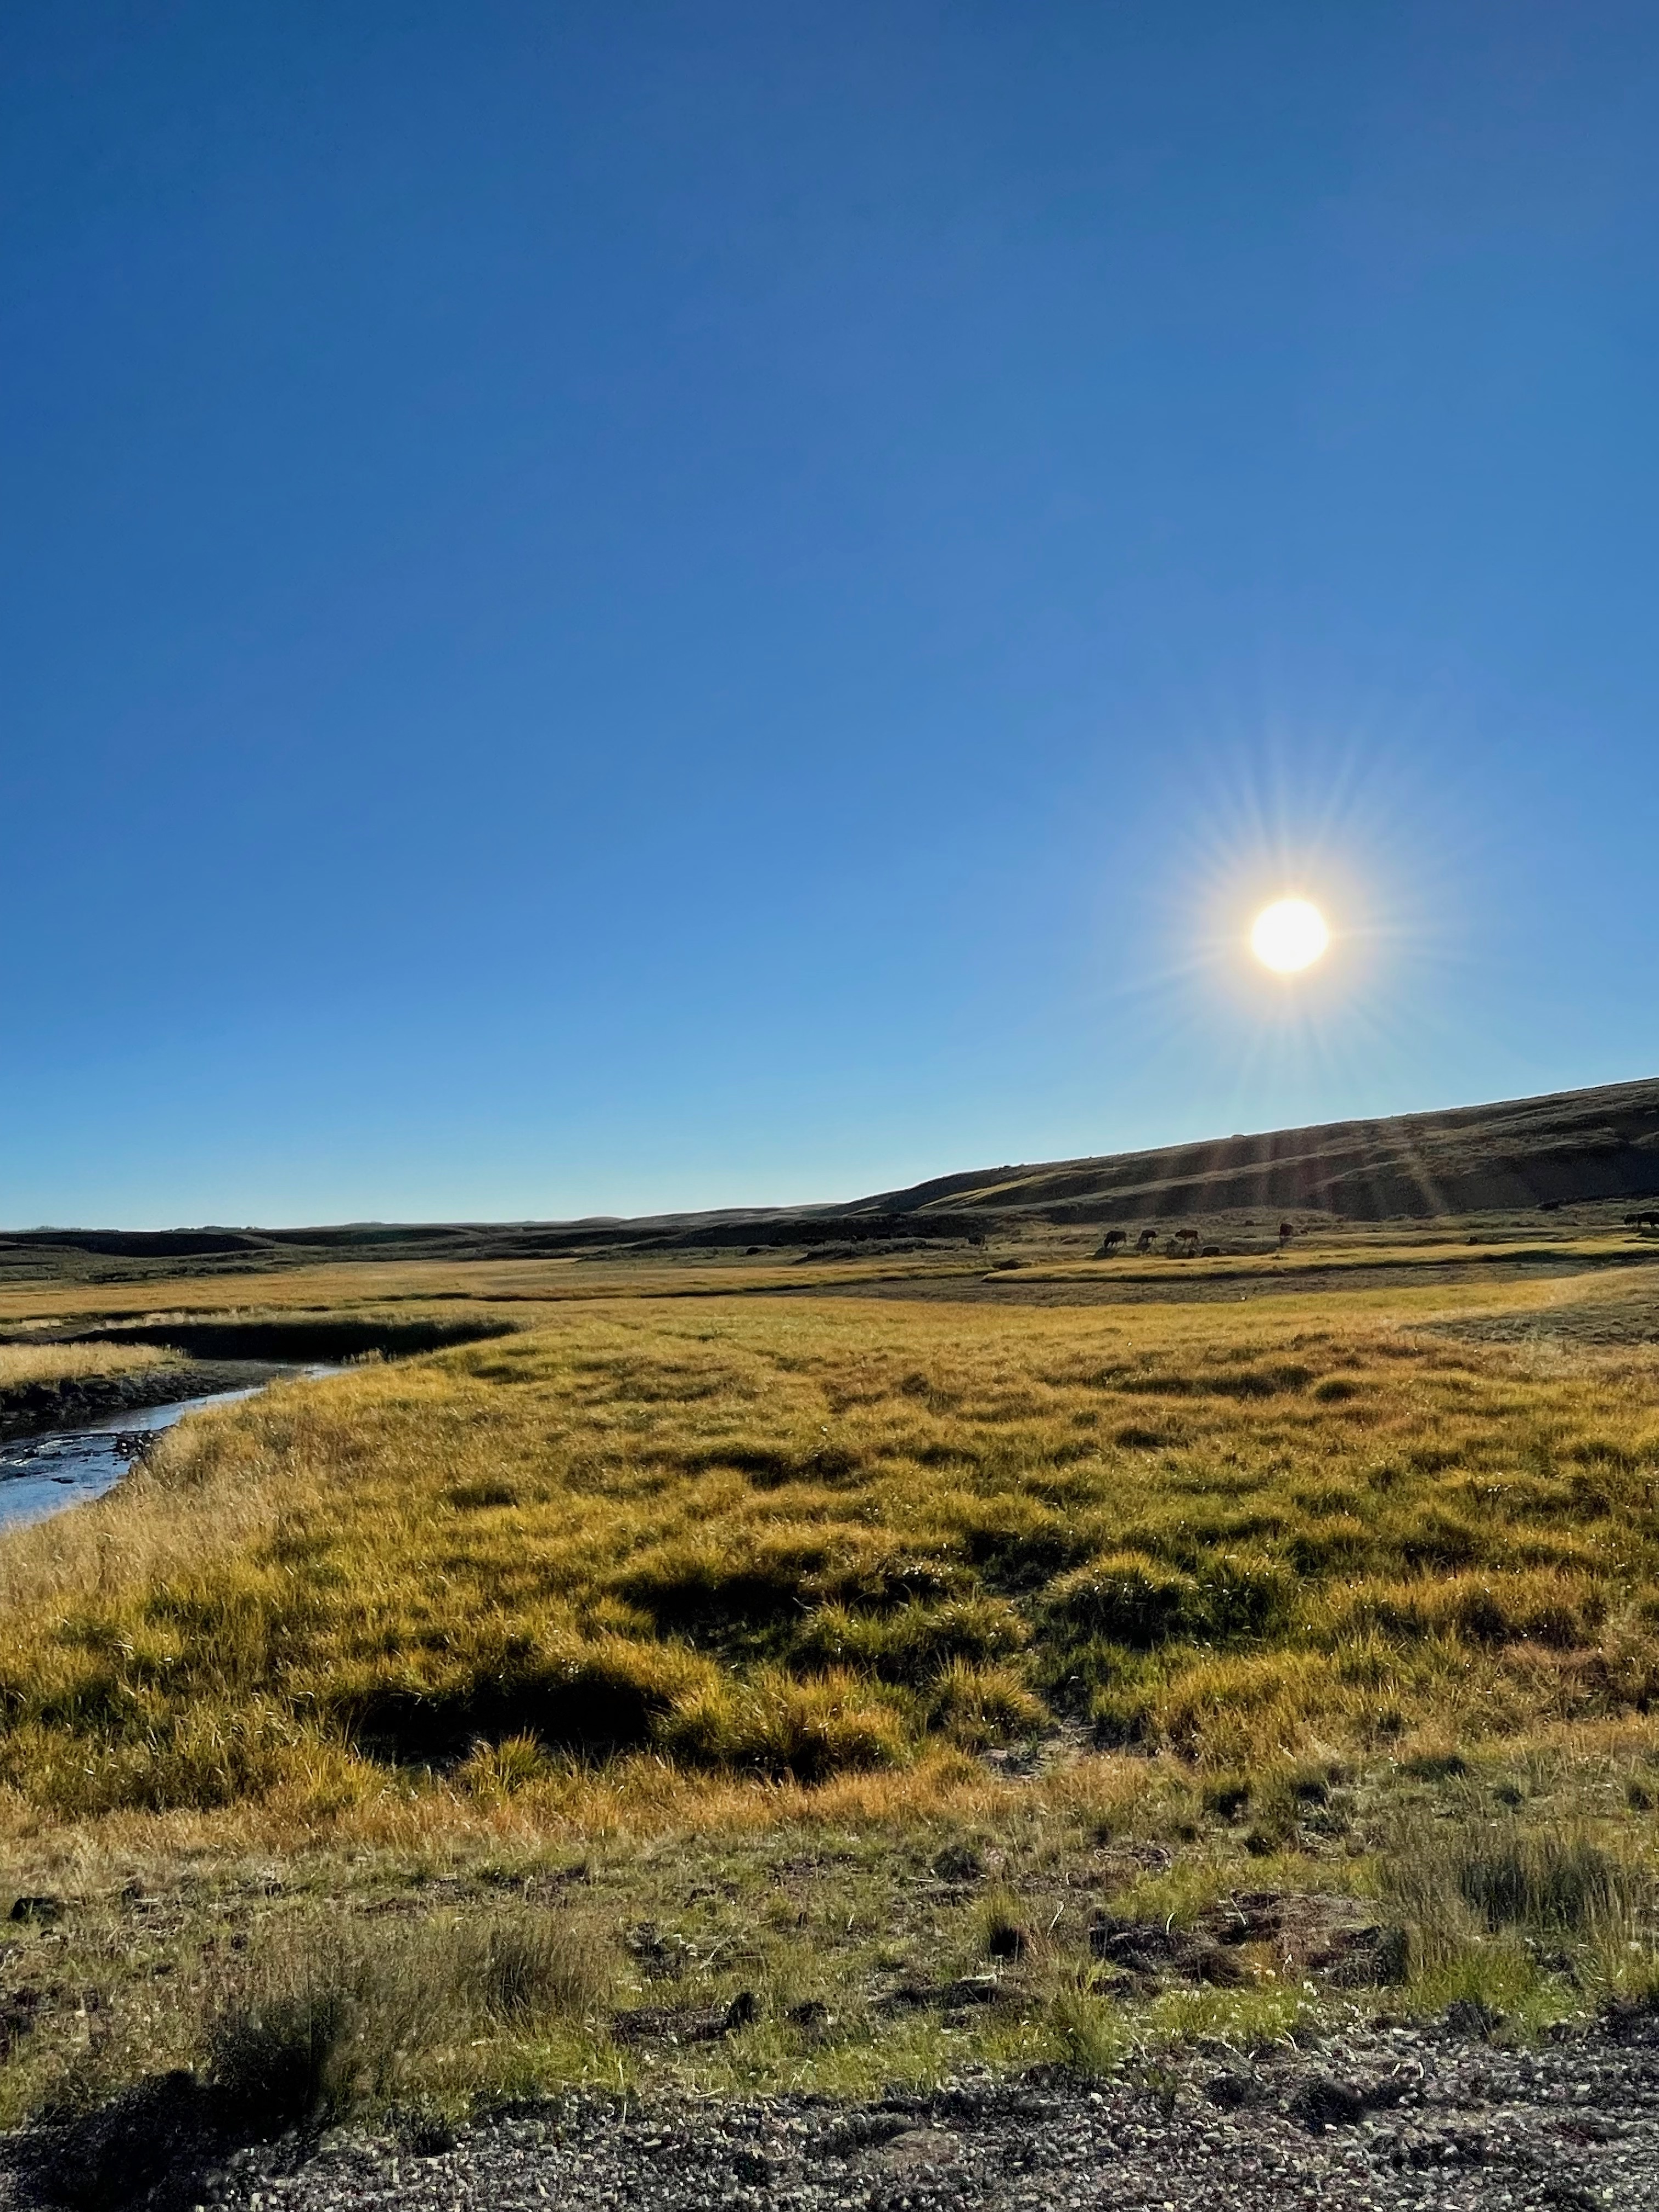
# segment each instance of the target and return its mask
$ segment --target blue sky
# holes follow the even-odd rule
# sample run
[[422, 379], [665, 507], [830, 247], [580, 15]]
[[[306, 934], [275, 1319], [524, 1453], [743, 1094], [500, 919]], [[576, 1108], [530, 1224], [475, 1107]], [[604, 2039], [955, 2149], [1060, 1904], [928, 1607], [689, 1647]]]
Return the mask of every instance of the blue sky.
[[[979, 4], [530, 5], [495, 0], [18, 4], [0, 21], [0, 1221], [131, 1224], [556, 1215], [845, 1196], [961, 1167], [1561, 1088], [1655, 1073], [1659, 798], [1655, 367], [1659, 347], [1659, 16], [1640, 5]], [[1294, 988], [1249, 974], [1239, 946], [1255, 905], [1282, 889], [1318, 896], [1336, 932], [1332, 956]]]

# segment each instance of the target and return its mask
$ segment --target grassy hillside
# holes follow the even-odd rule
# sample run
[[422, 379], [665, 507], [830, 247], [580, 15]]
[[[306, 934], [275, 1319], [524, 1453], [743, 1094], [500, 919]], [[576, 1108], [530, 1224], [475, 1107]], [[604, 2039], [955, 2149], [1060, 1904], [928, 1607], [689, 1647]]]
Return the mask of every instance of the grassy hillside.
[[871, 1210], [905, 1216], [1030, 1213], [1046, 1220], [1123, 1221], [1267, 1209], [1307, 1209], [1352, 1222], [1659, 1199], [1659, 1079], [1492, 1105], [1224, 1139], [1157, 1151], [951, 1176], [867, 1201]]

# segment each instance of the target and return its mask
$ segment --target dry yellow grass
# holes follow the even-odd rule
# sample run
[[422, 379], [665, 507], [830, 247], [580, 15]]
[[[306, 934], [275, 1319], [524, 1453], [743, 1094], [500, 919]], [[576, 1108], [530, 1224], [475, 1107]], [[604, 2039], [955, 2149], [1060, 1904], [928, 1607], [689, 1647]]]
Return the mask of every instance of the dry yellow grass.
[[1376, 1753], [1425, 1726], [1483, 1738], [1644, 1710], [1659, 1684], [1651, 1504], [1659, 1473], [1659, 1370], [1649, 1351], [1568, 1357], [1428, 1334], [1420, 1301], [1033, 1310], [842, 1300], [569, 1303], [523, 1335], [297, 1389], [191, 1424], [117, 1497], [1, 1547], [0, 1771], [26, 1802], [60, 1815], [276, 1801], [325, 1819], [388, 1791], [574, 1806], [587, 1794], [752, 1782], [795, 1789], [1040, 1738], [1066, 1722], [1103, 1747], [1164, 1748], [1215, 1768], [1295, 1755], [1313, 1745]]
[[[104, 1501], [0, 1540], [0, 1821], [15, 1883], [79, 1900], [50, 1976], [100, 1997], [109, 2078], [209, 2050], [203, 2002], [235, 1996], [236, 1957], [366, 1955], [394, 1905], [421, 1988], [515, 1894], [563, 1903], [613, 1966], [587, 2013], [470, 2034], [398, 2044], [397, 2092], [454, 2099], [576, 2077], [632, 2082], [671, 2061], [609, 2040], [609, 2005], [760, 1996], [753, 2031], [672, 2062], [706, 2087], [810, 2081], [834, 2089], [932, 2076], [966, 2058], [1104, 2060], [1140, 2034], [1281, 2033], [1321, 2001], [1261, 1972], [1238, 1990], [1169, 1990], [1134, 2012], [1100, 1985], [1088, 1948], [1091, 1911], [1188, 1922], [1233, 1888], [1378, 1893], [1410, 1935], [1413, 2002], [1474, 1993], [1529, 2019], [1650, 1973], [1650, 1808], [1659, 1794], [1659, 1359], [1650, 1343], [1585, 1343], [1586, 1331], [1640, 1336], [1644, 1291], [1621, 1279], [1359, 1290], [1242, 1303], [1052, 1307], [713, 1295], [715, 1269], [687, 1296], [554, 1296], [546, 1267], [512, 1262], [520, 1334], [301, 1385], [191, 1421]], [[897, 1978], [970, 1972], [1015, 1924], [1040, 1933], [969, 2042], [878, 2002]], [[52, 2095], [84, 2033], [44, 2022], [0, 2075], [0, 2112]], [[325, 1285], [297, 1273], [256, 1302], [243, 1282], [222, 1305], [325, 1305]], [[422, 1287], [403, 1269], [384, 1310], [418, 1313]], [[833, 2033], [787, 2024], [815, 2004], [838, 2021]], [[423, 1287], [478, 1290], [482, 1267]]]
[[[15, 1328], [52, 1327], [107, 1319], [235, 1316], [300, 1310], [356, 1313], [411, 1302], [474, 1300], [505, 1308], [623, 1297], [720, 1295], [735, 1290], [798, 1290], [862, 1280], [895, 1272], [892, 1263], [859, 1260], [815, 1266], [810, 1274], [789, 1261], [733, 1255], [657, 1261], [550, 1259], [471, 1261], [357, 1261], [336, 1267], [145, 1279], [125, 1282], [39, 1281], [0, 1285], [0, 1323]], [[911, 1276], [978, 1279], [983, 1261], [925, 1255], [905, 1259], [902, 1272]]]
[[161, 1349], [141, 1346], [31, 1344], [0, 1345], [0, 1395], [37, 1382], [53, 1382], [130, 1374], [169, 1364], [172, 1356]]

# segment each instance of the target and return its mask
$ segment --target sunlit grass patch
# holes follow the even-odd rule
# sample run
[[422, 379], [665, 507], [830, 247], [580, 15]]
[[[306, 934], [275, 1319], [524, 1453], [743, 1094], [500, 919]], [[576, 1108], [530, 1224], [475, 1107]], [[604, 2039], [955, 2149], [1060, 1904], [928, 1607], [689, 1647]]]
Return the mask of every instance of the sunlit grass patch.
[[[1423, 1305], [1335, 1295], [1282, 1307], [997, 1309], [830, 1301], [568, 1301], [511, 1340], [359, 1370], [190, 1423], [104, 1502], [0, 1542], [0, 1823], [36, 1887], [105, 1892], [109, 1921], [64, 1973], [106, 1994], [98, 2035], [210, 2069], [204, 2027], [178, 1994], [198, 1972], [223, 1996], [234, 1979], [212, 1906], [179, 1908], [193, 1934], [163, 1975], [122, 1917], [131, 1860], [195, 1900], [206, 1869], [278, 1867], [341, 1905], [343, 1958], [430, 1921], [416, 1982], [453, 2026], [386, 2073], [363, 2027], [345, 2096], [447, 2103], [565, 2080], [854, 2088], [941, 2079], [968, 2061], [1111, 2066], [1172, 2037], [1267, 2038], [1331, 2002], [1432, 2011], [1463, 1996], [1519, 2028], [1651, 1983], [1659, 1656], [1659, 1364], [1642, 1348], [1581, 1360], [1427, 1334]], [[1253, 1894], [1378, 1918], [1387, 1986], [1334, 1984], [1246, 1942], [1231, 1982], [1115, 1974], [1091, 1948], [1096, 1916], [1195, 1933]], [[431, 1963], [531, 1893], [574, 1907], [616, 1971], [602, 1997], [483, 2012]], [[613, 2013], [684, 2006], [719, 2014], [747, 1996], [727, 2031], [691, 2045], [611, 2034]], [[46, 2021], [0, 2073], [10, 2112], [26, 2108], [69, 2033]], [[280, 1901], [247, 1907], [252, 1955], [289, 1927]]]
[[173, 1356], [160, 1348], [141, 1346], [49, 1344], [0, 1344], [0, 1397], [28, 1385], [131, 1375], [175, 1364]]
[[[12, 1603], [0, 1639], [0, 1771], [57, 1811], [223, 1805], [325, 1772], [336, 1802], [342, 1761], [438, 1788], [489, 1769], [477, 1747], [523, 1741], [555, 1771], [645, 1753], [686, 1771], [823, 1784], [837, 1772], [900, 1768], [940, 1739], [976, 1750], [1081, 1722], [1104, 1747], [1164, 1748], [1215, 1769], [1297, 1756], [1318, 1739], [1370, 1751], [1447, 1713], [1477, 1731], [1638, 1708], [1659, 1684], [1650, 1498], [1659, 1477], [1659, 1387], [1650, 1362], [1522, 1378], [1508, 1352], [1405, 1336], [1384, 1316], [1187, 1309], [1007, 1312], [896, 1305], [567, 1306], [533, 1334], [359, 1374], [193, 1425], [116, 1499], [7, 1547], [0, 1565]], [[1132, 1415], [1152, 1397], [1182, 1409], [1154, 1449]]]

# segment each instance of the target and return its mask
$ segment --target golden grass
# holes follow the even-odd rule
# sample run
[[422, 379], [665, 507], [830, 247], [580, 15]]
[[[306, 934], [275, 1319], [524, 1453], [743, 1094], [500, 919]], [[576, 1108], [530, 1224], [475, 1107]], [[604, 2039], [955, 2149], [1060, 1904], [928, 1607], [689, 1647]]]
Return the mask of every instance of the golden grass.
[[[1387, 1775], [1312, 1761], [1257, 1772], [1257, 1806], [1282, 1797], [1299, 1808], [1299, 1826], [1264, 1849], [1236, 1817], [1206, 1813], [1199, 1781], [1174, 1761], [1103, 1755], [1019, 1784], [963, 1771], [957, 1802], [926, 1802], [911, 1771], [880, 1804], [863, 1776], [809, 1792], [774, 1792], [763, 1818], [726, 1783], [677, 1828], [557, 1829], [516, 1799], [417, 1833], [283, 1852], [245, 1814], [112, 1817], [92, 1830], [57, 1825], [13, 1864], [19, 1886], [69, 1893], [62, 1927], [18, 1930], [17, 1978], [69, 1992], [0, 2069], [0, 2117], [96, 2095], [141, 2072], [184, 2063], [219, 2070], [249, 2018], [262, 2036], [316, 2000], [347, 2033], [331, 2098], [435, 2101], [451, 2110], [580, 2079], [630, 2091], [665, 2081], [709, 2091], [811, 2087], [842, 2094], [937, 2081], [970, 2063], [1109, 2066], [1194, 2035], [1246, 2045], [1358, 2006], [1437, 2008], [1453, 1996], [1481, 1996], [1523, 2031], [1655, 1981], [1650, 1853], [1624, 1812], [1628, 1777], [1656, 1775], [1659, 1735], [1647, 1723], [1540, 1731], [1522, 1756], [1473, 1754], [1457, 1773], [1424, 1779], [1403, 1759]], [[1237, 1984], [1126, 1991], [1091, 1945], [1092, 1918], [1191, 1929], [1243, 1893], [1326, 1901], [1399, 1927], [1412, 1981], [1372, 1992], [1309, 1986], [1308, 1942], [1243, 1948]], [[735, 2036], [684, 2047], [623, 2032], [632, 2007], [724, 2010], [740, 1999], [748, 2024]], [[480, 1987], [479, 1954], [538, 1928], [552, 1954], [526, 2000], [504, 2006]], [[997, 1998], [964, 2018], [892, 2006], [894, 1990], [993, 1973]]]
[[0, 1395], [37, 1382], [52, 1382], [126, 1375], [170, 1364], [173, 1356], [164, 1350], [143, 1346], [23, 1344], [0, 1346]]
[[[1470, 1993], [1534, 2019], [1653, 1975], [1650, 1809], [1659, 1795], [1659, 1356], [1643, 1344], [1586, 1350], [1572, 1328], [1617, 1294], [1589, 1275], [1571, 1282], [1358, 1291], [1249, 1303], [1033, 1308], [854, 1298], [603, 1297], [527, 1305], [523, 1334], [300, 1385], [192, 1419], [105, 1500], [0, 1540], [0, 1823], [17, 1886], [64, 1889], [88, 1902], [56, 1978], [103, 1990], [127, 2051], [187, 2062], [211, 2044], [191, 1989], [220, 1990], [227, 1928], [267, 1946], [331, 1941], [332, 1915], [431, 1917], [441, 1960], [462, 1942], [444, 1913], [489, 1912], [507, 1891], [580, 1900], [580, 1925], [623, 1946], [612, 2003], [666, 2002], [652, 1978], [676, 1959], [675, 2002], [760, 1997], [754, 2028], [672, 2063], [704, 2087], [808, 2081], [842, 2090], [946, 2072], [963, 2058], [1104, 2063], [1149, 2035], [1279, 2033], [1320, 2001], [1261, 1970], [1248, 1987], [1167, 1991], [1134, 2012], [1102, 1981], [1087, 1945], [1092, 1909], [1184, 1924], [1232, 1889], [1376, 1893], [1409, 1934], [1417, 2002]], [[398, 2094], [649, 2078], [668, 2061], [613, 2044], [602, 2011], [538, 2028], [480, 2027], [467, 2061], [411, 2055]], [[981, 1972], [988, 1951], [1010, 1993], [964, 2042], [937, 2021], [880, 2008], [896, 1978]], [[7, 2112], [50, 2094], [64, 2040], [42, 2033], [0, 2081]], [[154, 1934], [131, 1927], [134, 1890], [173, 1899]], [[965, 1850], [981, 1877], [941, 1876], [940, 1850]], [[1493, 1322], [1525, 1323], [1523, 1342], [1482, 1340]]]
[[1400, 1313], [1312, 1304], [1033, 1310], [835, 1301], [566, 1305], [526, 1334], [299, 1388], [191, 1424], [113, 1498], [0, 1547], [0, 1774], [27, 1801], [61, 1815], [210, 1806], [271, 1796], [317, 1814], [393, 1791], [573, 1803], [648, 1778], [725, 1778], [799, 1788], [1085, 1727], [1101, 1747], [1161, 1747], [1218, 1768], [1330, 1746], [1373, 1752], [1443, 1722], [1472, 1738], [1644, 1709], [1659, 1685], [1652, 1506], [1659, 1468], [1659, 1367], [1646, 1351], [1540, 1364], [1531, 1352], [1414, 1334]]
[[352, 1313], [410, 1302], [473, 1300], [512, 1308], [616, 1298], [720, 1295], [733, 1291], [797, 1291], [860, 1282], [900, 1273], [917, 1279], [979, 1278], [984, 1260], [955, 1254], [908, 1255], [900, 1262], [861, 1259], [801, 1267], [788, 1260], [757, 1260], [735, 1253], [659, 1261], [542, 1259], [465, 1261], [356, 1261], [333, 1266], [208, 1275], [148, 1276], [127, 1281], [38, 1280], [0, 1285], [0, 1322], [15, 1328], [167, 1316], [225, 1317], [301, 1309]]

